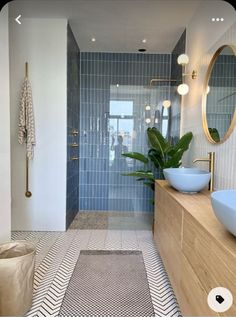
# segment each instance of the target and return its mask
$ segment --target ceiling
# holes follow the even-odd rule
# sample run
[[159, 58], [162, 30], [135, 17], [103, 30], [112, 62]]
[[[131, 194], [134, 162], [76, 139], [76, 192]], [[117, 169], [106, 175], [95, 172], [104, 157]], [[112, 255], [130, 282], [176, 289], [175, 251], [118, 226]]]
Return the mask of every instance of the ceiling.
[[[81, 51], [112, 52], [137, 52], [139, 48], [145, 48], [147, 53], [170, 53], [173, 49], [179, 38], [198, 7], [203, 0], [68, 0], [64, 1], [50, 0], [16, 0], [9, 3], [10, 11], [10, 16], [14, 18], [21, 14], [23, 18], [65, 18], [69, 20], [72, 29]], [[92, 37], [96, 38], [95, 42], [90, 41]], [[144, 38], [148, 41], [145, 43], [141, 43]]]

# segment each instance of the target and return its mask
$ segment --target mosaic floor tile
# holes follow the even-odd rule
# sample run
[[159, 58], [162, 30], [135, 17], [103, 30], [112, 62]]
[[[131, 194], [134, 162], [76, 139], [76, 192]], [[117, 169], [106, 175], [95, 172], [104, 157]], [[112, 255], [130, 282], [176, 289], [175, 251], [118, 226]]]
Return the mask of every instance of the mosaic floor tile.
[[149, 230], [152, 228], [153, 216], [151, 213], [131, 212], [101, 212], [85, 211], [87, 212], [80, 211], [76, 216], [71, 224], [69, 229], [92, 229], [92, 230], [96, 229], [101, 230], [105, 229], [112, 230]]

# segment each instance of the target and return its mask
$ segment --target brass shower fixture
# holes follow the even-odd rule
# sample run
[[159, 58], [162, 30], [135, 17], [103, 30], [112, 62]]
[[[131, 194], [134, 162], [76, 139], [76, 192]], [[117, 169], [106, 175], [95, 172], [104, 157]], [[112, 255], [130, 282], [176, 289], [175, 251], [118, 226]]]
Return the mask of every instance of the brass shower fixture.
[[154, 78], [150, 80], [149, 86], [153, 86], [151, 85], [155, 82], [177, 82], [180, 80], [172, 79], [166, 79], [158, 78]]

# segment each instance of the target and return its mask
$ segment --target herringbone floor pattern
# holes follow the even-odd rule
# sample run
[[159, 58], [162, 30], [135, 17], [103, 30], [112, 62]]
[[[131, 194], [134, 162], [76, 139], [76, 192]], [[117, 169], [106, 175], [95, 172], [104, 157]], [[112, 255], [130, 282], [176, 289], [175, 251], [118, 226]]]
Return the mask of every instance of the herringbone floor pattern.
[[30, 311], [28, 312], [27, 317], [52, 316], [58, 316], [64, 295], [81, 250], [91, 249], [92, 250], [140, 250], [143, 254], [148, 280], [155, 316], [164, 317], [179, 317], [181, 314], [175, 297], [167, 275], [153, 241], [151, 231], [89, 230], [69, 230], [66, 232], [12, 232], [12, 239], [25, 239], [31, 241], [36, 244], [36, 267], [35, 274], [33, 304]]

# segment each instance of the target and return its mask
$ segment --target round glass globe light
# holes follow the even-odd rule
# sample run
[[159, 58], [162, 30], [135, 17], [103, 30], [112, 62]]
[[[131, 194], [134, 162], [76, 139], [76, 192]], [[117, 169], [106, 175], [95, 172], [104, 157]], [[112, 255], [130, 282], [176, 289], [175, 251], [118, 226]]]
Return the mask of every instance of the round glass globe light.
[[162, 107], [169, 108], [171, 105], [171, 101], [169, 100], [164, 100], [162, 104], [164, 106]]
[[146, 105], [145, 110], [148, 110], [146, 111], [150, 110], [151, 110], [151, 109], [150, 105]]
[[189, 59], [188, 55], [184, 54], [180, 54], [182, 55], [179, 55], [177, 59], [177, 63], [181, 65], [185, 65], [188, 64], [189, 60]]
[[189, 91], [189, 86], [186, 84], [180, 84], [177, 88], [178, 93], [181, 95], [186, 95]]

